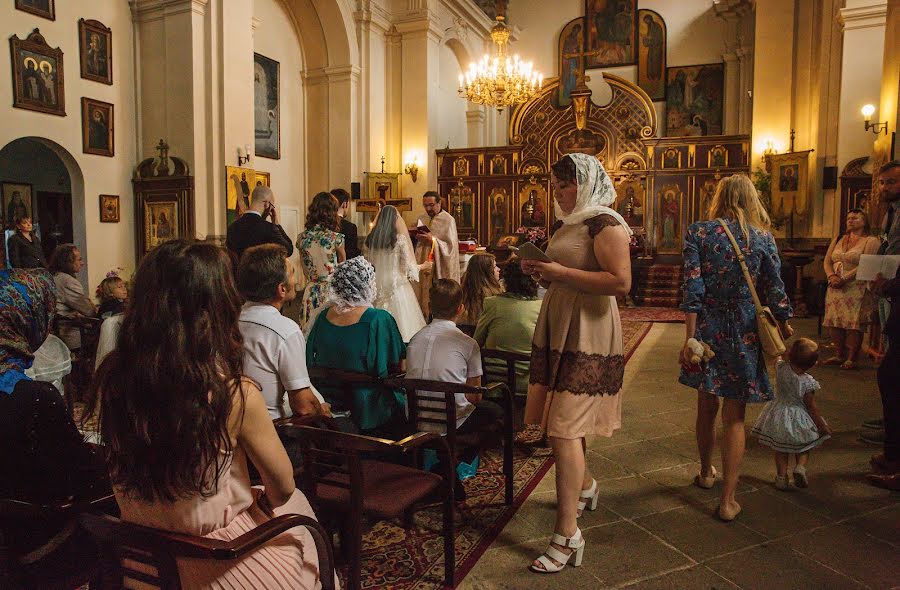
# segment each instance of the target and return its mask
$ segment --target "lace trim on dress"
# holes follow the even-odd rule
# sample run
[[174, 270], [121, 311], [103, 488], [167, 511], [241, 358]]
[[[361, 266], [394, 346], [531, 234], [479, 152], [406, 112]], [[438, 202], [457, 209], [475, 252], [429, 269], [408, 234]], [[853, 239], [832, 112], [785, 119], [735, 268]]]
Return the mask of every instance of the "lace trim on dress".
[[610, 215], [605, 214], [601, 214], [584, 221], [584, 224], [588, 226], [590, 238], [593, 238], [601, 232], [606, 227], [615, 226], [619, 226], [620, 224], [615, 218]]
[[566, 351], [562, 352], [546, 347], [533, 347], [531, 356], [530, 383], [547, 386], [557, 391], [567, 391], [574, 394], [597, 395], [616, 395], [622, 387], [625, 362], [624, 355], [611, 355], [593, 354], [576, 351]]

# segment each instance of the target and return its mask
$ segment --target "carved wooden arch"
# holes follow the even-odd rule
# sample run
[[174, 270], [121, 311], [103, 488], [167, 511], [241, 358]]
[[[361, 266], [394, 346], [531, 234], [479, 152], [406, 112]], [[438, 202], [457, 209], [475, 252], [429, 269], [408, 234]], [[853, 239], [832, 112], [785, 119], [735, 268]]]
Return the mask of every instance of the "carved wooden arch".
[[604, 72], [602, 77], [611, 86], [612, 96], [608, 104], [600, 106], [590, 101], [585, 128], [581, 130], [577, 129], [573, 104], [561, 109], [554, 106], [553, 99], [559, 85], [559, 78], [553, 78], [546, 82], [542, 91], [538, 96], [515, 109], [511, 116], [509, 126], [509, 141], [511, 145], [521, 146], [522, 152], [521, 162], [536, 161], [544, 162], [547, 169], [557, 157], [557, 145], [563, 137], [571, 136], [575, 142], [587, 143], [591, 136], [602, 137], [605, 143], [596, 150], [609, 171], [615, 171], [619, 165], [629, 162], [631, 169], [636, 161], [646, 170], [646, 159], [637, 155], [646, 152], [642, 140], [656, 135], [658, 125], [656, 111], [649, 96], [636, 85], [620, 77]]
[[866, 164], [869, 163], [870, 159], [867, 155], [863, 157], [857, 158], [850, 161], [846, 164], [841, 173], [841, 178], [853, 177], [860, 178], [867, 177], [871, 178], [873, 173], [865, 171]]

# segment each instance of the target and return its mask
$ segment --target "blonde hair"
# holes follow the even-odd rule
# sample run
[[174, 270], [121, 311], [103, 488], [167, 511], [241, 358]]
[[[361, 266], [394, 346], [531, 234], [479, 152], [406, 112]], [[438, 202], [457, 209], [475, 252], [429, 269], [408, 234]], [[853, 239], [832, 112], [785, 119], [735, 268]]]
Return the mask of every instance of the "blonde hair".
[[103, 279], [97, 289], [97, 298], [101, 303], [107, 300], [114, 299], [113, 289], [118, 285], [126, 283], [123, 279], [117, 276], [111, 276]]
[[486, 297], [497, 295], [503, 293], [503, 288], [494, 271], [495, 263], [495, 256], [487, 253], [474, 255], [469, 262], [461, 283], [466, 316], [470, 319], [475, 320], [481, 315], [483, 308], [483, 302]]
[[761, 201], [758, 192], [748, 176], [741, 174], [736, 174], [720, 180], [717, 187], [708, 212], [708, 219], [731, 218], [737, 221], [745, 235], [749, 237], [749, 225], [761, 231], [769, 231], [771, 226], [770, 218]]

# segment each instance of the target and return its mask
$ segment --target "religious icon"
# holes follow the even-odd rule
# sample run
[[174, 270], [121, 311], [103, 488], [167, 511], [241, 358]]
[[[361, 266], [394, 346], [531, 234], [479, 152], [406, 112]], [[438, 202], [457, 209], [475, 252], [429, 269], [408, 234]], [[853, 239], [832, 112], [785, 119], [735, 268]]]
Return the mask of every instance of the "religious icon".
[[656, 194], [660, 205], [657, 249], [658, 253], [669, 253], [676, 254], [681, 252], [681, 202], [683, 194], [678, 186], [673, 184], [664, 187]]
[[616, 186], [617, 198], [617, 210], [631, 227], [639, 227], [643, 225], [644, 213], [644, 195], [645, 193], [643, 184], [636, 180], [627, 180]]
[[79, 38], [81, 65], [81, 77], [87, 79], [111, 85], [112, 81], [112, 54], [111, 33], [110, 29], [98, 21], [79, 19]]
[[177, 206], [177, 202], [151, 202], [145, 204], [145, 241], [148, 250], [165, 241], [178, 237], [178, 229]]
[[713, 198], [717, 189], [720, 178], [706, 180], [702, 185], [700, 191], [700, 209], [699, 211], [700, 219], [706, 219], [709, 211], [712, 204]]
[[869, 199], [871, 195], [871, 188], [865, 188], [855, 192], [851, 197], [851, 204], [850, 209], [857, 208], [869, 214]]
[[636, 29], [637, 0], [586, 0], [585, 16], [588, 36], [586, 69], [633, 64], [636, 58], [635, 27]]
[[467, 176], [469, 172], [469, 164], [468, 160], [464, 157], [460, 156], [454, 162], [453, 170], [454, 170], [453, 176]]
[[663, 168], [681, 168], [681, 154], [677, 148], [667, 148], [663, 153]]
[[366, 199], [357, 202], [356, 209], [359, 212], [377, 212], [384, 206], [390, 204], [395, 206], [401, 211], [410, 210], [404, 207], [400, 208], [406, 203], [400, 203], [401, 207], [394, 203], [401, 199], [399, 187], [399, 173], [376, 173], [366, 172]]
[[642, 9], [638, 11], [640, 43], [638, 50], [638, 85], [650, 96], [651, 100], [661, 100], [665, 99], [666, 85], [665, 75], [666, 67], [666, 38], [667, 34], [665, 22], [659, 14], [652, 10]]
[[270, 187], [270, 173], [259, 171], [255, 171], [255, 183], [254, 188], [257, 186], [261, 186]]
[[107, 223], [112, 222], [117, 224], [120, 220], [119, 195], [99, 195], [100, 207], [100, 221]]
[[798, 190], [799, 165], [795, 164], [780, 167], [779, 184], [779, 191], [784, 192], [793, 192]]
[[14, 94], [13, 107], [65, 116], [65, 107], [63, 73], [63, 52], [58, 48], [51, 48], [37, 28], [26, 39], [21, 41], [15, 34], [10, 40], [12, 65], [14, 84]]
[[280, 63], [254, 52], [254, 119], [255, 141], [255, 155], [273, 159], [280, 159], [280, 100], [279, 95], [280, 73]]
[[547, 190], [537, 182], [536, 178], [532, 176], [529, 181], [519, 192], [519, 227], [532, 228], [540, 227], [547, 228]]
[[575, 129], [569, 133], [560, 137], [557, 142], [557, 150], [560, 157], [569, 153], [581, 153], [596, 156], [602, 152], [606, 147], [606, 140], [603, 136], [588, 129]]
[[561, 32], [558, 45], [560, 82], [555, 106], [564, 107], [571, 104], [571, 92], [578, 86], [579, 76], [584, 72], [584, 49], [583, 19], [579, 18], [572, 21], [566, 25]]
[[55, 0], [15, 0], [15, 9], [33, 14], [51, 20], [55, 20]]
[[82, 104], [82, 129], [83, 149], [84, 153], [106, 156], [110, 157], [114, 156], [114, 105], [100, 101], [83, 97], [81, 100]]
[[238, 167], [226, 166], [226, 223], [229, 225], [247, 210], [249, 206], [249, 200], [252, 189], [251, 180], [255, 189], [257, 175], [256, 170]]
[[506, 158], [503, 156], [498, 154], [491, 159], [491, 175], [501, 175], [506, 173]]
[[491, 208], [490, 215], [491, 229], [490, 233], [491, 239], [488, 241], [493, 241], [496, 236], [504, 234], [507, 230], [507, 204], [509, 197], [506, 188], [495, 188], [490, 195], [488, 200]]
[[725, 146], [718, 145], [711, 148], [711, 149], [708, 155], [708, 168], [719, 168], [728, 166], [728, 153]]
[[722, 133], [724, 73], [724, 65], [720, 63], [706, 65], [671, 67], [667, 69], [667, 90], [666, 94], [667, 114], [667, 136], [695, 136], [718, 135]]
[[2, 198], [0, 218], [5, 217], [5, 225], [13, 227], [18, 219], [25, 217], [32, 217], [33, 213], [32, 185], [27, 183], [7, 182], [2, 183]]
[[474, 228], [474, 194], [471, 188], [464, 185], [460, 180], [455, 188], [451, 189], [449, 198], [450, 212], [459, 227]]

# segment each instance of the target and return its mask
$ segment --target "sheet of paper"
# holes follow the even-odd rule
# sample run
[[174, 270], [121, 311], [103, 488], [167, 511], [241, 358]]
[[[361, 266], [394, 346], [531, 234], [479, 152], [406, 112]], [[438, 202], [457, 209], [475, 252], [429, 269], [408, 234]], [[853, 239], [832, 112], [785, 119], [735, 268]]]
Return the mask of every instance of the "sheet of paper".
[[863, 254], [860, 258], [856, 276], [856, 279], [862, 281], [871, 281], [875, 279], [877, 274], [882, 274], [885, 278], [890, 279], [894, 278], [900, 265], [900, 255], [871, 255]]
[[417, 222], [417, 227], [423, 227], [425, 226], [424, 222], [420, 219], [418, 219]]
[[519, 247], [514, 249], [520, 258], [526, 260], [535, 260], [545, 262], [552, 262], [552, 259], [545, 253], [538, 248], [531, 242], [527, 242]]

